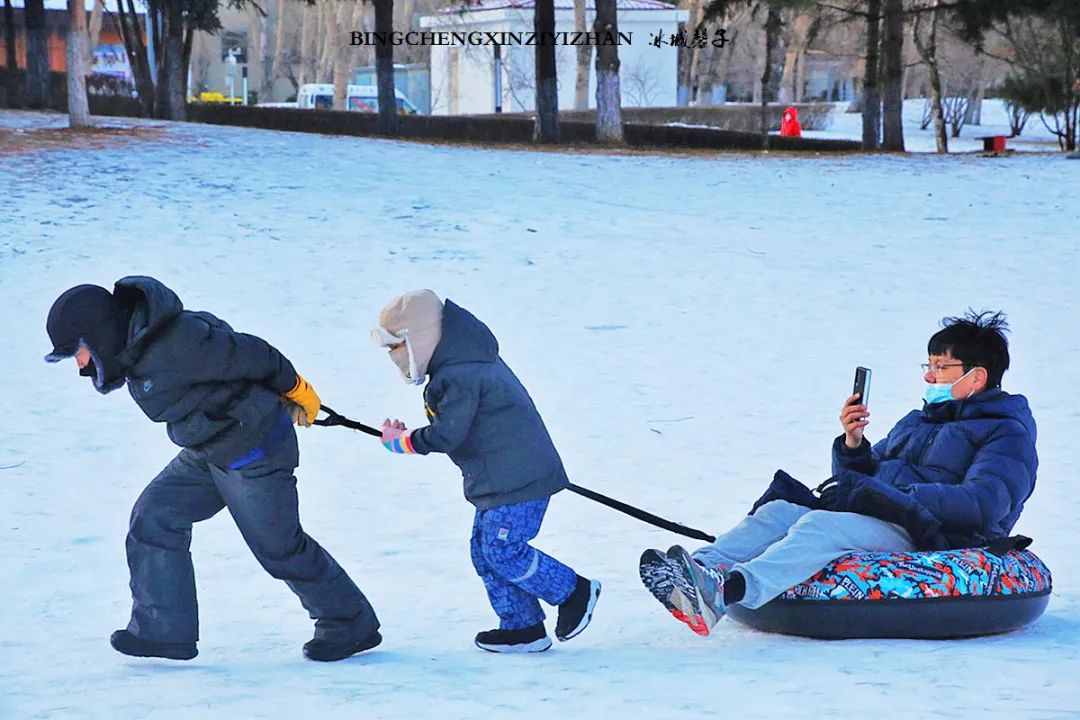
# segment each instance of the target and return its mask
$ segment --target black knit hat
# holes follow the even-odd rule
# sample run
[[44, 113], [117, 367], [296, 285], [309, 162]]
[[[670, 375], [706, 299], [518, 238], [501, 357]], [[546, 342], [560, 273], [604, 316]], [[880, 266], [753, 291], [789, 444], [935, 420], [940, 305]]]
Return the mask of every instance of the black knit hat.
[[94, 285], [85, 284], [71, 288], [59, 296], [49, 311], [46, 328], [54, 349], [44, 358], [48, 362], [56, 362], [75, 355], [78, 351], [80, 339], [85, 339], [97, 335], [94, 331], [115, 320], [120, 313], [119, 306], [112, 294], [104, 288]]

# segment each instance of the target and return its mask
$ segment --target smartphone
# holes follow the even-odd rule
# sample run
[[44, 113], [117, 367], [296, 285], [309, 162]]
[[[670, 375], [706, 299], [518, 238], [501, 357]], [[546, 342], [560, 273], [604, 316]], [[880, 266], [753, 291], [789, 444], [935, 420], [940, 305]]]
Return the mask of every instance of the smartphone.
[[859, 397], [858, 404], [868, 405], [869, 394], [871, 379], [871, 369], [860, 366], [856, 368], [854, 382], [853, 393], [858, 393]]

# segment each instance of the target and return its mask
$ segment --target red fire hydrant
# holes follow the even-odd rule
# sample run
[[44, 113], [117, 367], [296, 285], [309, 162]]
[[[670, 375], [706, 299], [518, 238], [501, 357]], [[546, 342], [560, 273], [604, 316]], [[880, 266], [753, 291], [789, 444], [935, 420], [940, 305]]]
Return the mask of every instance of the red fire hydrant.
[[784, 110], [780, 132], [780, 136], [793, 137], [801, 137], [801, 125], [798, 119], [798, 112], [796, 108], [789, 106]]

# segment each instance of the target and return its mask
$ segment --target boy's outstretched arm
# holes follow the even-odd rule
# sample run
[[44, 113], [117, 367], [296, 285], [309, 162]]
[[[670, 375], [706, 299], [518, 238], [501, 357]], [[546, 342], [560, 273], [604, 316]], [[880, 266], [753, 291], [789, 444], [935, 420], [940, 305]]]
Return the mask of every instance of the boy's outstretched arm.
[[384, 423], [382, 439], [385, 447], [390, 451], [407, 454], [427, 454], [432, 452], [449, 453], [456, 449], [468, 436], [479, 402], [479, 387], [460, 383], [442, 383], [429, 389], [431, 424], [422, 428], [411, 430]]

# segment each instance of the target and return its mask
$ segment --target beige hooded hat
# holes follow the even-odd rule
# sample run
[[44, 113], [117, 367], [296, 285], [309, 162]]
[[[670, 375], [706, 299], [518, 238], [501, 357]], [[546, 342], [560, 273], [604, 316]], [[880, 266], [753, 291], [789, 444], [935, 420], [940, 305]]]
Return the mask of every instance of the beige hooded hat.
[[420, 385], [424, 382], [430, 360], [441, 338], [443, 303], [433, 291], [425, 289], [411, 291], [393, 299], [380, 311], [379, 327], [372, 331], [373, 340], [381, 347], [388, 347], [405, 342], [404, 347], [391, 350], [389, 355], [407, 382]]

